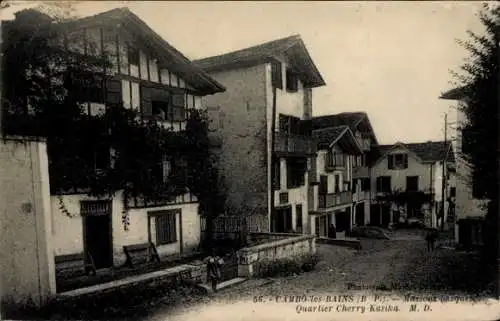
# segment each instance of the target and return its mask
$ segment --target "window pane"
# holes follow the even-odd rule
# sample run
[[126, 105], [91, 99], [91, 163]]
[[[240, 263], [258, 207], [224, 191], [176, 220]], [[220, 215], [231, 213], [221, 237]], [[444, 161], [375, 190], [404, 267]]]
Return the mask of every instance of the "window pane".
[[125, 80], [122, 80], [122, 99], [124, 107], [128, 109], [129, 108], [131, 108], [131, 97], [130, 82]]

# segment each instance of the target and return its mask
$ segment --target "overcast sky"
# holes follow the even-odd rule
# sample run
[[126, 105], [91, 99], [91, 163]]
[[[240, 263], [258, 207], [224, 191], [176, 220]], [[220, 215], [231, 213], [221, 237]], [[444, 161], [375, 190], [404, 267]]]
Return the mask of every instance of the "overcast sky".
[[[87, 16], [114, 8], [127, 6], [166, 40], [189, 58], [194, 59], [223, 53], [294, 34], [300, 34], [327, 85], [314, 91], [314, 115], [331, 114], [350, 111], [366, 111], [380, 143], [413, 142], [443, 139], [444, 113], [449, 112], [449, 118], [452, 123], [456, 115], [451, 102], [438, 100], [440, 93], [452, 87], [450, 69], [457, 70], [467, 54], [454, 39], [467, 39], [466, 29], [482, 30], [476, 14], [480, 4], [476, 2], [316, 2], [158, 2], [94, 1], [76, 5], [78, 15]], [[4, 19], [15, 10], [10, 8], [3, 11]]]

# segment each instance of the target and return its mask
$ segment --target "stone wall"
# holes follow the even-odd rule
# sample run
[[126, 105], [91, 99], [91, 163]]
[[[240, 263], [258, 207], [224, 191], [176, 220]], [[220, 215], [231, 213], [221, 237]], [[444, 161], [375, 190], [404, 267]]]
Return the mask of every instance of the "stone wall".
[[51, 234], [49, 177], [46, 144], [43, 140], [23, 137], [4, 137], [0, 142], [0, 259], [0, 270], [3, 272], [0, 279], [2, 309], [34, 305], [39, 306], [45, 304], [55, 293], [55, 273]]
[[298, 235], [283, 234], [283, 236], [290, 236], [286, 238], [240, 249], [238, 253], [239, 262], [238, 267], [238, 275], [241, 277], [251, 277], [255, 274], [254, 267], [259, 261], [276, 261], [282, 259], [289, 259], [294, 257], [298, 257], [306, 255], [312, 255], [316, 253], [315, 235]]

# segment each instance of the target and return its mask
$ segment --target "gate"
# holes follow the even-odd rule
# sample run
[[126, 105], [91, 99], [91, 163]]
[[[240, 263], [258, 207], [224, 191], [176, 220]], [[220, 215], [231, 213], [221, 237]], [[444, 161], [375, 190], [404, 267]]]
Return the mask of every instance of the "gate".
[[238, 277], [238, 259], [237, 252], [231, 252], [233, 253], [229, 253], [222, 257], [224, 261], [224, 262], [221, 267], [221, 282], [229, 280]]

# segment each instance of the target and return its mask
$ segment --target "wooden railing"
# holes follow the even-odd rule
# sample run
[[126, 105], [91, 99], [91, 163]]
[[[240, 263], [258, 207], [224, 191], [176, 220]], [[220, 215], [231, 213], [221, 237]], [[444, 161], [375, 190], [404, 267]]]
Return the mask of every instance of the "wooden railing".
[[328, 208], [340, 205], [352, 203], [352, 192], [350, 191], [344, 191], [342, 192], [337, 193], [319, 194], [318, 197], [318, 207], [321, 208]]

